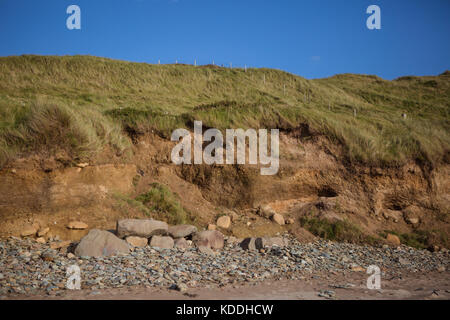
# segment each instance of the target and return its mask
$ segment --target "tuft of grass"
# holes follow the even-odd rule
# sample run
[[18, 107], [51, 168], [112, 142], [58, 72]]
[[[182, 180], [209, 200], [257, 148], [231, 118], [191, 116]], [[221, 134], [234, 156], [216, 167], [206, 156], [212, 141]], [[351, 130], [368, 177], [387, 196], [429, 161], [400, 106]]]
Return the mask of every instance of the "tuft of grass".
[[108, 145], [121, 150], [127, 147], [130, 137], [152, 130], [168, 138], [173, 130], [179, 128], [192, 128], [193, 120], [202, 120], [206, 127], [225, 128], [276, 128], [287, 130], [306, 124], [316, 133], [326, 135], [331, 141], [342, 145], [347, 160], [370, 165], [397, 166], [411, 160], [433, 165], [448, 161], [450, 152], [450, 74], [446, 72], [438, 76], [420, 77], [403, 77], [390, 82], [374, 76], [344, 74], [325, 79], [308, 80], [279, 70], [264, 69], [232, 69], [209, 66], [196, 67], [188, 65], [154, 65], [113, 60], [88, 56], [26, 56], [0, 58], [0, 166], [28, 152], [36, 152], [43, 149], [53, 153], [58, 148], [65, 148], [75, 157], [94, 157], [98, 150]]
[[40, 103], [34, 103], [29, 106], [17, 109], [10, 115], [12, 121], [0, 128], [0, 167], [15, 157], [26, 154], [37, 153], [48, 156], [56, 154], [61, 151], [65, 151], [72, 160], [81, 160], [93, 157], [107, 144], [121, 154], [131, 146], [129, 139], [121, 133], [122, 127], [104, 116], [96, 110], [79, 110], [63, 105]]
[[150, 190], [146, 193], [139, 195], [135, 200], [142, 203], [152, 211], [160, 215], [166, 221], [171, 224], [185, 224], [188, 220], [188, 214], [184, 209], [176, 196], [171, 192], [169, 188], [165, 186], [158, 183], [152, 183]]
[[327, 219], [310, 217], [302, 217], [300, 220], [302, 227], [309, 231], [316, 236], [317, 236], [326, 240], [343, 242], [358, 243], [367, 243], [374, 244], [378, 240], [371, 236], [366, 235], [356, 226], [346, 220], [341, 221], [339, 220], [335, 221], [331, 221]]
[[410, 233], [400, 233], [395, 231], [389, 230], [379, 233], [384, 239], [387, 234], [392, 234], [397, 235], [400, 239], [401, 243], [408, 246], [419, 249], [426, 249], [435, 244], [439, 245], [443, 245], [445, 247], [449, 247], [448, 238], [444, 233], [438, 231], [430, 230], [415, 230]]

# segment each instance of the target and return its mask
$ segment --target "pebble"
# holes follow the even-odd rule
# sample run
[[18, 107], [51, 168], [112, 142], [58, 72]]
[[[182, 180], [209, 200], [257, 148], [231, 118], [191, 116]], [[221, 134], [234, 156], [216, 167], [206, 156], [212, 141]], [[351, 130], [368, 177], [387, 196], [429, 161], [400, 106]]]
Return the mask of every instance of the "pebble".
[[[326, 277], [331, 274], [346, 273], [353, 268], [358, 267], [362, 270], [374, 264], [383, 270], [383, 277], [400, 276], [404, 273], [419, 270], [423, 272], [443, 271], [448, 270], [450, 262], [450, 255], [448, 251], [431, 252], [424, 250], [418, 250], [402, 245], [398, 247], [377, 247], [325, 241], [303, 244], [289, 236], [285, 236], [288, 242], [283, 248], [278, 247], [268, 248], [263, 252], [243, 250], [236, 241], [226, 242], [223, 249], [212, 252], [202, 252], [196, 248], [178, 249], [161, 249], [148, 246], [138, 247], [129, 254], [98, 258], [76, 257], [64, 250], [51, 250], [48, 244], [40, 244], [31, 239], [9, 238], [0, 242], [3, 253], [0, 257], [0, 296], [44, 294], [55, 295], [63, 294], [66, 289], [61, 285], [67, 282], [67, 268], [72, 265], [80, 266], [82, 288], [94, 292], [100, 289], [132, 287], [146, 287], [169, 288], [175, 284], [180, 292], [188, 288], [200, 287], [205, 288], [222, 287], [226, 285], [255, 284], [262, 281], [287, 279], [298, 280], [307, 277]], [[319, 292], [324, 298], [336, 298], [332, 291]], [[351, 286], [346, 284], [335, 287], [342, 288]]]

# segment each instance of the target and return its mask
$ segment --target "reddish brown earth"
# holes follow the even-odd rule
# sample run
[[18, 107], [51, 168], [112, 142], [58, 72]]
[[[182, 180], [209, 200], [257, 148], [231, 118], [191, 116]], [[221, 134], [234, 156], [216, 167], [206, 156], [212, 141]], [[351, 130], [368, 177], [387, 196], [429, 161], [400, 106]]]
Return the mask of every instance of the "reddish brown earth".
[[[58, 235], [63, 239], [79, 240], [88, 231], [70, 231], [65, 226], [72, 220], [80, 220], [87, 223], [90, 228], [113, 229], [117, 219], [126, 217], [145, 218], [144, 212], [117, 197], [131, 198], [148, 191], [151, 182], [158, 182], [166, 185], [179, 197], [184, 208], [190, 212], [195, 224], [201, 228], [215, 222], [218, 215], [235, 211], [239, 217], [233, 224], [230, 230], [220, 230], [238, 237], [270, 235], [286, 230], [291, 232], [303, 241], [309, 241], [315, 237], [299, 226], [298, 219], [306, 214], [312, 214], [332, 220], [347, 220], [359, 227], [366, 234], [377, 236], [380, 231], [389, 230], [406, 233], [416, 230], [437, 230], [447, 238], [450, 231], [449, 215], [450, 209], [450, 166], [445, 164], [433, 169], [413, 162], [398, 168], [383, 168], [348, 165], [343, 159], [340, 147], [330, 143], [328, 139], [302, 128], [294, 132], [284, 133], [280, 136], [281, 161], [279, 173], [275, 176], [260, 176], [257, 166], [175, 166], [170, 161], [170, 153], [174, 144], [155, 135], [144, 135], [136, 138], [132, 157], [109, 154], [107, 150], [85, 168], [79, 168], [63, 156], [45, 157], [37, 155], [16, 161], [0, 171], [0, 237], [19, 235], [25, 224], [32, 223], [51, 227], [48, 236]], [[276, 212], [295, 220], [293, 225], [280, 226], [256, 214], [258, 205], [268, 205]], [[413, 225], [407, 219], [412, 216], [419, 222]], [[436, 244], [445, 245], [441, 239], [435, 238]]]

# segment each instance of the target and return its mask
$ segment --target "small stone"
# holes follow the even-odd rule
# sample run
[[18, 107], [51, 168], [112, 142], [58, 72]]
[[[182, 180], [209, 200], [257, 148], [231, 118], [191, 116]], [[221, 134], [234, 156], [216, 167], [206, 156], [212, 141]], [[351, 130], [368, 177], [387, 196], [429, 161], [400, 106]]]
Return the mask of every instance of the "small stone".
[[439, 272], [445, 272], [446, 271], [446, 267], [444, 266], [439, 266], [437, 270]]
[[46, 235], [50, 230], [50, 228], [48, 227], [44, 227], [46, 228], [42, 228], [38, 231], [37, 235], [38, 237], [42, 237]]
[[49, 262], [53, 262], [55, 258], [52, 254], [48, 252], [44, 252], [41, 256], [41, 258], [45, 261]]
[[69, 240], [66, 241], [56, 242], [50, 244], [50, 248], [54, 250], [60, 249], [66, 247], [68, 247], [71, 243], [71, 241]]
[[179, 283], [177, 284], [172, 284], [169, 288], [169, 290], [175, 290], [181, 292], [186, 292], [188, 289], [187, 285], [186, 285], [183, 283]]
[[73, 259], [77, 257], [72, 253], [68, 253], [67, 256], [68, 259]]
[[268, 205], [263, 205], [265, 206], [260, 206], [257, 211], [257, 214], [260, 215], [260, 216], [268, 219], [272, 217], [272, 216], [277, 213]]
[[292, 218], [288, 218], [286, 221], [286, 224], [294, 224], [295, 222], [296, 221]]
[[22, 237], [26, 237], [35, 235], [37, 233], [38, 229], [35, 225], [28, 225], [22, 230], [21, 235]]
[[273, 213], [272, 219], [274, 222], [280, 225], [285, 225], [285, 221], [283, 216], [281, 214], [275, 213], [274, 215]]
[[366, 269], [360, 266], [354, 266], [350, 269], [354, 272], [366, 272]]
[[209, 224], [208, 226], [208, 230], [211, 231], [213, 231], [217, 229], [216, 225], [212, 224]]
[[126, 242], [135, 247], [143, 247], [147, 246], [148, 243], [148, 239], [146, 238], [134, 236], [130, 236], [126, 237]]
[[236, 212], [232, 211], [234, 212], [231, 212], [231, 218], [232, 222], [234, 222], [238, 221], [239, 217], [239, 216]]
[[67, 229], [68, 228], [72, 230], [84, 230], [88, 228], [88, 225], [86, 223], [79, 221], [72, 221], [67, 225]]
[[40, 237], [36, 239], [36, 243], [37, 242], [41, 244], [45, 244], [46, 242], [45, 238], [41, 237]]
[[398, 236], [392, 234], [388, 234], [386, 238], [386, 239], [389, 243], [393, 245], [398, 246], [402, 243], [401, 242]]
[[220, 217], [219, 217], [216, 223], [219, 228], [227, 229], [230, 228], [231, 224], [231, 218], [228, 216], [222, 216]]
[[90, 165], [88, 164], [90, 163], [79, 163], [75, 165], [79, 168], [85, 168]]

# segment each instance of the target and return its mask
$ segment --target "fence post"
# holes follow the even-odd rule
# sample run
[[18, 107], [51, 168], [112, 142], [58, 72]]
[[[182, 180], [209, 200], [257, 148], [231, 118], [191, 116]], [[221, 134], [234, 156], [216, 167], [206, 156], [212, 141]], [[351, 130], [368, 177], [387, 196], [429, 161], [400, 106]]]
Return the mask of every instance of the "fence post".
[[196, 58], [194, 61], [194, 66], [198, 65], [196, 63]]

